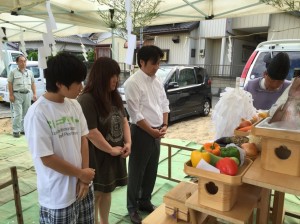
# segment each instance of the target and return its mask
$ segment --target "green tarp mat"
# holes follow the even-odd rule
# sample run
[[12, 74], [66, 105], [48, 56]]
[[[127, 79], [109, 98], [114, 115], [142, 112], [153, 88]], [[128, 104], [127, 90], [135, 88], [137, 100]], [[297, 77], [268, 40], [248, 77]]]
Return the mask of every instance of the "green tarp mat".
[[[31, 158], [24, 135], [19, 138], [14, 138], [9, 134], [0, 134], [0, 184], [6, 182], [10, 177], [10, 172], [9, 168], [13, 166], [17, 166], [18, 177], [24, 221], [24, 224], [39, 223], [39, 212], [38, 197], [36, 189], [36, 176]], [[182, 147], [187, 146], [194, 149], [200, 148], [200, 145], [189, 141], [177, 139], [163, 139], [163, 142], [178, 146], [178, 148], [172, 148], [172, 177], [179, 180], [190, 181], [190, 179], [183, 171], [183, 164], [190, 158], [190, 152], [179, 148]], [[112, 195], [112, 201], [110, 215], [110, 224], [124, 223], [131, 223], [127, 213], [126, 204], [126, 187], [116, 188]], [[0, 190], [0, 224], [16, 224], [17, 221], [12, 185]], [[163, 202], [163, 196], [177, 184], [176, 182], [157, 177], [156, 183], [152, 198], [152, 202], [158, 206]], [[168, 151], [166, 146], [162, 146], [161, 149], [160, 162], [158, 172], [161, 175], [167, 176], [168, 172]], [[285, 207], [286, 210], [299, 213], [300, 209], [300, 201], [299, 197], [286, 194]], [[292, 224], [300, 223], [300, 220], [285, 216], [285, 223]], [[141, 213], [142, 217], [146, 217], [148, 213]]]

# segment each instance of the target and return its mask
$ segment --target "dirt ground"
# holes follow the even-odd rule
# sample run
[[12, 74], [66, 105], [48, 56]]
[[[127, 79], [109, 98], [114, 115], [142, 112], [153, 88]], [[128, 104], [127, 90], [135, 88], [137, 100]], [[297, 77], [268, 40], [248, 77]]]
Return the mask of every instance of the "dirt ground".
[[12, 133], [12, 127], [11, 118], [0, 118], [0, 133]]
[[[211, 140], [213, 140], [214, 136], [213, 126], [211, 120], [211, 112], [210, 115], [206, 117], [201, 117], [197, 116], [182, 120], [178, 121], [177, 122], [170, 125], [169, 126], [167, 135], [166, 133], [166, 138], [173, 138], [178, 139], [189, 140], [198, 143], [202, 143]], [[1, 118], [0, 121], [0, 133], [12, 133], [12, 129], [11, 120], [10, 118]]]
[[169, 126], [168, 131], [166, 135], [166, 138], [174, 138], [178, 139], [189, 140], [200, 144], [208, 141], [212, 141], [213, 140], [215, 135], [214, 128], [214, 127], [212, 123], [211, 116], [212, 112], [206, 117], [201, 117], [197, 116], [191, 117], [187, 119], [181, 120], [177, 122], [170, 125]]

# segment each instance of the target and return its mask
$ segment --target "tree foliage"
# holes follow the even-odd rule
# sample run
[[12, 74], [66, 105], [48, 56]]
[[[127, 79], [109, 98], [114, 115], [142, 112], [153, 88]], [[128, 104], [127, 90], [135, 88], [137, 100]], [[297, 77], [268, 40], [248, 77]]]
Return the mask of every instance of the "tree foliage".
[[300, 3], [299, 1], [291, 0], [260, 0], [263, 2], [269, 5], [271, 5], [275, 7], [282, 9], [280, 10], [291, 11], [299, 11], [300, 9]]
[[[159, 13], [158, 7], [162, 0], [131, 0], [131, 7], [132, 27], [133, 31], [131, 32], [139, 37], [139, 29], [146, 26], [150, 25], [152, 20], [158, 17]], [[111, 13], [109, 10], [105, 11], [99, 11], [99, 15], [104, 21], [108, 27], [113, 28], [119, 31], [115, 33], [124, 38], [125, 38], [127, 34], [126, 27], [126, 23], [127, 13], [125, 7], [125, 0], [98, 0], [98, 3], [108, 5], [114, 11], [114, 15], [111, 21]]]
[[37, 61], [38, 59], [38, 52], [36, 51], [30, 51], [26, 53], [28, 54], [27, 58], [32, 61]]
[[91, 51], [88, 51], [87, 54], [87, 58], [89, 62], [94, 62], [95, 58], [95, 53], [92, 49]]

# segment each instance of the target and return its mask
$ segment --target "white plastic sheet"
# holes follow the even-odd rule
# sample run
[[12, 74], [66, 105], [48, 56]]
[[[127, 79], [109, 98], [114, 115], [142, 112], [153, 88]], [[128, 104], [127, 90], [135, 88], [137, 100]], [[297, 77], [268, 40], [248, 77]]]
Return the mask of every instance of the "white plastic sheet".
[[253, 101], [251, 93], [248, 92], [238, 87], [234, 88], [226, 87], [225, 92], [221, 94], [220, 98], [216, 105], [212, 114], [212, 119], [215, 129], [216, 136], [214, 137], [217, 139], [223, 137], [228, 137], [234, 135], [234, 130], [240, 123], [242, 118], [246, 119], [250, 119], [256, 114], [256, 110], [253, 105]]

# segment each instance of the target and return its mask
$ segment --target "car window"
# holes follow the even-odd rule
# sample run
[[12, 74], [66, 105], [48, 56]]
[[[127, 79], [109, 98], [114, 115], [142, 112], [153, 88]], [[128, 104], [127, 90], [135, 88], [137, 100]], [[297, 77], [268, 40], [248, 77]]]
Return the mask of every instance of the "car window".
[[[258, 55], [257, 60], [256, 60], [250, 75], [250, 79], [261, 77], [266, 69], [266, 65], [263, 59], [266, 54], [268, 54], [268, 52], [262, 52]], [[285, 52], [289, 55], [290, 61], [290, 68], [289, 73], [287, 77], [288, 80], [291, 80], [293, 76], [294, 70], [294, 68], [300, 68], [300, 52]], [[279, 52], [273, 52], [273, 57]]]
[[[6, 67], [2, 72], [0, 76], [0, 77], [7, 78], [7, 72]], [[17, 68], [17, 64], [10, 64], [9, 67], [9, 71], [11, 71], [16, 68]]]
[[27, 69], [31, 70], [34, 76], [34, 78], [39, 78], [40, 76], [40, 72], [39, 67], [35, 66], [27, 66]]
[[172, 82], [176, 82], [177, 81], [176, 78], [176, 72], [173, 72], [173, 73], [170, 78], [168, 82], [168, 83]]
[[203, 68], [195, 67], [196, 75], [197, 79], [197, 83], [200, 84], [204, 82], [205, 70]]
[[182, 69], [180, 72], [178, 80], [178, 83], [179, 87], [182, 87], [190, 85], [196, 84], [195, 74], [194, 73], [194, 69]]
[[168, 75], [172, 69], [172, 68], [161, 67], [157, 70], [156, 75], [157, 77], [163, 84], [166, 79]]
[[1, 72], [0, 77], [7, 78], [7, 72], [6, 68], [4, 70], [3, 68], [2, 74]]
[[0, 77], [7, 78], [7, 73], [5, 68], [0, 75]]

